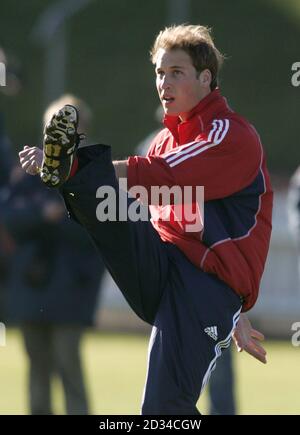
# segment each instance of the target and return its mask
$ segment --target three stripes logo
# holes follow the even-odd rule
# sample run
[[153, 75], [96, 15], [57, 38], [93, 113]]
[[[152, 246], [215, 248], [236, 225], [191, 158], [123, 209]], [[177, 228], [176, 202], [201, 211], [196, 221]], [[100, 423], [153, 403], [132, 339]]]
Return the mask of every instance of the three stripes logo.
[[213, 326], [209, 327], [206, 327], [204, 330], [204, 332], [208, 335], [214, 340], [216, 341], [218, 339], [218, 335], [217, 326]]
[[202, 153], [207, 150], [220, 144], [223, 140], [227, 133], [229, 129], [229, 120], [227, 119], [221, 120], [216, 118], [212, 123], [212, 128], [207, 136], [207, 140], [198, 141], [194, 141], [183, 145], [178, 147], [173, 151], [169, 153], [164, 157], [169, 166], [173, 167], [181, 163], [187, 159], [194, 157]]

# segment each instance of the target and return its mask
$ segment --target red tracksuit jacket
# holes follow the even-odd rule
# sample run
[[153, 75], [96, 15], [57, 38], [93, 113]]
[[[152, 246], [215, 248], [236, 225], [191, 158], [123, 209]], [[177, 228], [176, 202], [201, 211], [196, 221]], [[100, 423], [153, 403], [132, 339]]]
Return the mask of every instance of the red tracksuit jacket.
[[[166, 128], [159, 133], [152, 143], [146, 157], [129, 157], [128, 162], [128, 188], [137, 185], [144, 186], [150, 194], [151, 186], [204, 186], [204, 228], [196, 232], [186, 232], [184, 218], [181, 222], [174, 219], [174, 205], [163, 206], [155, 205], [150, 206], [151, 214], [156, 217], [152, 222], [162, 240], [175, 244], [187, 257], [191, 262], [208, 273], [215, 274], [244, 298], [243, 311], [250, 309], [256, 301], [269, 246], [271, 231], [272, 200], [273, 196], [263, 150], [259, 137], [253, 126], [242, 117], [231, 110], [217, 88], [203, 99], [191, 112], [187, 120], [181, 123], [177, 117], [165, 116], [164, 123]], [[170, 217], [168, 221], [158, 217], [166, 214], [166, 206]]]

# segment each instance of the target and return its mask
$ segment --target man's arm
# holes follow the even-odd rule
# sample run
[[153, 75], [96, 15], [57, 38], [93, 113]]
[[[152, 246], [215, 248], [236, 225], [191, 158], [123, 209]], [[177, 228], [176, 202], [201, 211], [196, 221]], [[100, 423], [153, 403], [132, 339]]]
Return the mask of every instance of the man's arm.
[[205, 131], [195, 137], [193, 141], [183, 144], [160, 155], [152, 154], [146, 157], [134, 156], [128, 158], [128, 186], [140, 185], [150, 190], [152, 186], [194, 186], [205, 186], [204, 196], [206, 201], [227, 197], [241, 190], [250, 185], [258, 174], [263, 156], [259, 139], [251, 129], [234, 120], [215, 120]]
[[264, 335], [258, 331], [252, 328], [252, 326], [246, 314], [242, 313], [235, 329], [232, 334], [232, 337], [236, 345], [238, 352], [242, 352], [244, 350], [262, 363], [266, 364], [266, 351], [259, 342], [264, 340]]
[[[37, 147], [33, 147], [25, 146], [23, 150], [19, 154], [20, 162], [22, 167], [28, 174], [33, 175], [37, 175], [42, 164], [43, 156], [43, 151]], [[115, 170], [117, 178], [127, 178], [127, 160], [123, 160], [121, 161], [114, 161], [113, 163]]]

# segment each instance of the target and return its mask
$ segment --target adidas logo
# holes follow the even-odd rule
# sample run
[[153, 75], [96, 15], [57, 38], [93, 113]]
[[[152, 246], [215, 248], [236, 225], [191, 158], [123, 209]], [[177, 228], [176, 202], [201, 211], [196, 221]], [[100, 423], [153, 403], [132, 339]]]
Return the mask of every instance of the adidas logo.
[[218, 338], [217, 326], [212, 326], [210, 327], [206, 327], [204, 330], [204, 332], [216, 341]]

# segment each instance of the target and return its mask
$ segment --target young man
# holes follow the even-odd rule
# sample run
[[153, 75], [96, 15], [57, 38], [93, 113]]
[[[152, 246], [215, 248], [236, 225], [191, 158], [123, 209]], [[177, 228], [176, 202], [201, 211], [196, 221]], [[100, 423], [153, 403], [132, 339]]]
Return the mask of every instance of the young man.
[[[256, 131], [246, 120], [231, 110], [217, 87], [218, 74], [222, 61], [222, 56], [215, 46], [206, 27], [182, 25], [167, 28], [158, 35], [152, 50], [152, 60], [155, 65], [157, 90], [165, 113], [164, 128], [152, 142], [147, 157], [131, 157], [127, 160], [112, 162], [109, 147], [101, 145], [79, 148], [75, 157], [75, 150], [80, 138], [77, 132], [77, 111], [72, 107], [66, 106], [54, 116], [45, 131], [44, 158], [39, 149], [26, 147], [20, 154], [21, 166], [29, 173], [35, 174], [41, 169], [41, 178], [47, 185], [60, 188], [70, 215], [86, 228], [101, 253], [105, 263], [125, 297], [138, 316], [153, 325], [149, 348], [149, 363], [142, 410], [142, 414], [197, 414], [196, 403], [223, 349], [229, 346], [233, 330], [239, 350], [244, 349], [261, 361], [265, 363], [265, 352], [258, 342], [264, 337], [252, 328], [246, 317], [240, 316], [241, 308], [245, 311], [251, 308], [255, 302], [267, 254], [271, 230], [272, 193], [261, 144]], [[168, 204], [151, 199], [152, 186], [170, 187], [204, 186], [204, 227], [190, 229], [190, 219], [184, 213], [178, 221], [178, 210], [190, 205], [170, 200]], [[149, 194], [152, 221], [135, 221], [122, 219], [119, 204], [124, 204], [124, 194], [117, 183], [119, 178], [127, 178], [128, 187], [143, 186]], [[115, 206], [118, 218], [99, 222], [100, 186], [110, 186], [116, 197]], [[191, 201], [193, 210], [198, 210], [194, 192]], [[126, 198], [128, 211], [133, 205], [133, 198]], [[196, 217], [196, 221], [201, 223], [201, 216]]]

